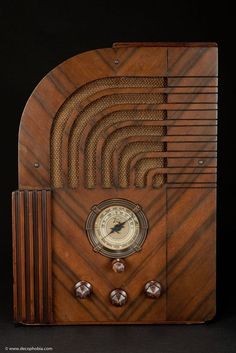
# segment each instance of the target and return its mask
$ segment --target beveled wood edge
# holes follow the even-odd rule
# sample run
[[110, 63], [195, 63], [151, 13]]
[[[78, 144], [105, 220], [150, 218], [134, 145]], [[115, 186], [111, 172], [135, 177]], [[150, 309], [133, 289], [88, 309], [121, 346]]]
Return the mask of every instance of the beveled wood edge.
[[82, 321], [74, 322], [55, 322], [46, 324], [44, 323], [37, 323], [31, 324], [33, 323], [19, 322], [14, 322], [15, 325], [32, 326], [66, 326], [71, 325], [69, 326], [76, 325], [90, 325], [94, 326], [101, 325], [109, 325], [113, 326], [122, 325], [131, 325], [129, 324], [136, 325], [174, 325], [188, 325], [205, 324], [214, 320], [215, 320], [215, 316], [211, 318], [211, 319], [203, 321], [151, 321], [153, 320], [143, 322], [141, 321], [138, 322], [134, 321], [128, 321], [116, 322], [112, 321], [100, 322], [89, 321], [81, 322]]
[[218, 47], [218, 44], [215, 42], [117, 42], [113, 43], [112, 48], [118, 48], [137, 47]]

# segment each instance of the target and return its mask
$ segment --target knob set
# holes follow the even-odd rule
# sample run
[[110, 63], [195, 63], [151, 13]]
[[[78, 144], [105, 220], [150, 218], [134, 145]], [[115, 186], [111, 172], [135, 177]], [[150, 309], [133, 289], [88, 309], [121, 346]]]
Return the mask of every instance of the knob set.
[[81, 299], [84, 299], [89, 297], [92, 293], [92, 286], [89, 282], [81, 280], [82, 281], [77, 282], [74, 287], [75, 291], [76, 298], [77, 297]]
[[114, 272], [119, 273], [124, 272], [125, 268], [125, 261], [121, 259], [116, 259], [112, 261], [112, 268]]
[[115, 289], [110, 293], [110, 297], [111, 303], [115, 306], [123, 306], [127, 301], [127, 293], [122, 289]]
[[161, 285], [160, 283], [154, 280], [150, 280], [152, 281], [147, 282], [144, 288], [145, 294], [147, 297], [152, 298], [154, 299], [159, 297], [161, 294], [161, 289], [162, 291]]
[[[76, 297], [80, 299], [84, 299], [90, 297], [93, 291], [92, 285], [89, 282], [82, 280], [78, 282], [77, 282], [74, 287]], [[155, 280], [151, 280], [145, 284], [144, 290], [145, 294], [148, 298], [152, 298], [154, 299], [160, 297], [162, 290], [161, 284]], [[125, 290], [124, 290], [120, 288], [115, 288], [117, 289], [112, 290], [110, 294], [110, 299], [111, 303], [115, 306], [122, 306], [127, 302], [128, 296]], [[125, 265], [121, 262], [117, 261], [112, 266], [117, 265], [117, 269], [116, 267], [117, 272], [122, 272], [124, 269], [123, 265]], [[119, 271], [119, 266], [122, 265], [122, 270]]]

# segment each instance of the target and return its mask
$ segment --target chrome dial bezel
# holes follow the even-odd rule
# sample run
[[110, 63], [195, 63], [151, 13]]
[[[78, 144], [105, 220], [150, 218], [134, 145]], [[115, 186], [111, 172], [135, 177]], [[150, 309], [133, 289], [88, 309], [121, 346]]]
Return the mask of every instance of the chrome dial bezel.
[[[144, 213], [141, 208], [141, 206], [130, 201], [125, 199], [109, 199], [103, 201], [97, 205], [93, 206], [88, 216], [86, 223], [86, 230], [88, 239], [92, 246], [94, 251], [100, 253], [100, 254], [110, 258], [124, 258], [133, 254], [141, 250], [144, 242], [146, 238], [148, 229], [148, 222], [146, 217]], [[134, 213], [138, 220], [139, 224], [139, 231], [135, 238], [134, 242], [125, 248], [123, 249], [118, 249], [114, 250], [107, 247], [103, 244], [97, 236], [95, 230], [95, 223], [99, 215], [107, 208], [113, 206], [122, 206], [128, 209]]]

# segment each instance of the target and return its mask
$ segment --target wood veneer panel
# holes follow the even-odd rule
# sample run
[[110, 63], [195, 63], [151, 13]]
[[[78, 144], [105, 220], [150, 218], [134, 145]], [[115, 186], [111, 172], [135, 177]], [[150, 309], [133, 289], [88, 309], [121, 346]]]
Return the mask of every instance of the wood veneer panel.
[[167, 113], [167, 119], [185, 119], [194, 120], [201, 119], [199, 120], [209, 119], [216, 120], [217, 116], [217, 111], [215, 110], [206, 110], [204, 106], [203, 109], [199, 110], [197, 109], [191, 110], [185, 109], [187, 110], [168, 110]]
[[190, 48], [178, 47], [180, 48], [168, 48], [168, 76], [200, 76], [202, 77], [207, 76], [211, 77], [213, 76], [217, 76], [218, 72], [217, 52], [217, 48], [213, 47]]
[[[216, 167], [216, 158], [200, 158], [202, 159], [196, 158], [174, 158], [170, 157], [169, 159], [168, 157], [167, 163], [168, 167], [179, 167], [183, 166], [183, 167], [187, 166], [190, 167], [194, 166], [199, 167], [200, 165], [202, 163], [202, 167]], [[198, 162], [202, 162], [200, 163]]]
[[191, 77], [181, 76], [179, 77], [168, 77], [167, 81], [169, 87], [186, 87], [184, 88], [191, 87], [217, 87], [218, 85], [218, 78], [213, 76], [199, 77]]
[[[215, 231], [216, 209], [216, 193], [214, 188], [200, 189], [178, 189], [170, 188], [167, 192], [167, 222], [168, 226], [167, 235], [167, 259], [168, 263], [167, 274], [167, 284], [168, 288], [167, 299], [167, 319], [170, 320], [202, 320], [206, 321], [212, 319], [215, 313]], [[174, 194], [178, 201], [176, 207], [171, 209], [171, 199]]]
[[[201, 322], [213, 317], [215, 309], [215, 209], [217, 117], [217, 49], [215, 43], [115, 43], [113, 48], [99, 49], [75, 56], [56, 67], [37, 86], [28, 101], [22, 116], [19, 137], [19, 191], [13, 193], [13, 236], [14, 312], [15, 321], [30, 324], [38, 323], [49, 324], [130, 323]], [[86, 236], [85, 223], [89, 212], [93, 204], [115, 197], [128, 199], [141, 204], [149, 222], [149, 232], [142, 251], [126, 258], [126, 272], [116, 275], [111, 268], [111, 260], [93, 251]], [[85, 300], [75, 299], [74, 286], [79, 279], [84, 279], [92, 283], [94, 290], [93, 295]], [[159, 280], [163, 288], [161, 297], [156, 300], [146, 299], [143, 289], [146, 282], [153, 279]], [[123, 307], [115, 308], [109, 300], [109, 291], [118, 287], [124, 288], [128, 294], [128, 303]], [[79, 176], [75, 181], [73, 175]]]
[[52, 290], [51, 267], [51, 204], [50, 191], [46, 190], [21, 190], [13, 193], [12, 198], [13, 228], [13, 264], [14, 286], [14, 320], [18, 322], [30, 324], [31, 323], [48, 323], [52, 322], [53, 315], [52, 310]]
[[188, 102], [201, 103], [216, 103], [217, 101], [217, 96], [213, 93], [193, 93], [195, 94], [189, 93], [186, 94], [184, 93], [173, 94], [175, 93], [168, 95], [168, 103], [184, 103]]
[[[165, 194], [165, 188], [153, 192], [144, 190], [133, 193], [129, 190], [120, 191], [96, 189], [96, 194], [91, 190], [81, 190], [76, 192], [69, 190], [58, 190], [53, 193], [53, 241], [54, 255], [53, 270], [54, 306], [55, 320], [61, 322], [65, 321], [73, 323], [93, 322], [93, 320], [101, 322], [117, 321], [121, 323], [138, 321], [142, 323], [159, 320], [165, 320], [165, 274], [166, 258], [165, 241], [166, 237], [165, 208], [166, 199]], [[147, 216], [149, 223], [149, 233], [141, 252], [130, 256], [126, 260], [126, 271], [121, 274], [116, 274], [112, 271], [110, 259], [92, 251], [84, 230], [84, 224], [92, 206], [103, 200], [116, 197], [130, 199], [139, 204]], [[157, 278], [163, 285], [163, 295], [156, 301], [146, 298], [143, 291], [145, 283], [151, 278]], [[83, 278], [93, 284], [95, 294], [87, 300], [75, 299], [74, 290], [74, 284]], [[128, 294], [129, 300], [123, 307], [115, 307], [110, 304], [109, 293], [113, 288], [125, 288]], [[151, 199], [159, 199], [151, 208]]]
[[177, 184], [187, 183], [191, 184], [195, 183], [199, 184], [200, 183], [216, 183], [217, 179], [217, 178], [216, 174], [211, 173], [211, 174], [204, 173], [202, 174], [188, 174], [182, 173], [180, 174], [168, 174], [167, 178], [167, 182], [170, 183], [179, 183]]

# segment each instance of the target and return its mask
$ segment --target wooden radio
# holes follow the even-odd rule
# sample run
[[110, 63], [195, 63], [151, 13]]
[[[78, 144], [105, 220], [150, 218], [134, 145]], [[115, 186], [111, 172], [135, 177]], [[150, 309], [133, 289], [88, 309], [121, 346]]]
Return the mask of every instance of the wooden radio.
[[186, 323], [204, 322], [213, 318], [215, 311], [215, 237], [216, 215], [216, 143], [217, 95], [217, 46], [213, 43], [115, 43], [112, 48], [95, 50], [75, 56], [53, 69], [37, 86], [29, 99], [22, 116], [19, 135], [19, 190], [13, 192], [14, 322], [27, 324]]

